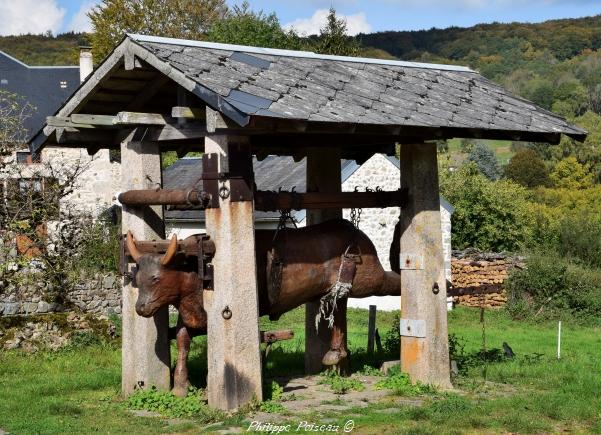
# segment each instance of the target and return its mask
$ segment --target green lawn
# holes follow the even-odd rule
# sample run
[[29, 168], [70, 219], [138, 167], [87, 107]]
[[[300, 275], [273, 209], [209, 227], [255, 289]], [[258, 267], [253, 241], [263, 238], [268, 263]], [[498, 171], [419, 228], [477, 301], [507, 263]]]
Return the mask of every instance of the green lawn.
[[[495, 140], [485, 140], [486, 145], [494, 151], [497, 157], [499, 164], [506, 165], [514, 154], [511, 150], [511, 141]], [[449, 149], [449, 157], [452, 164], [456, 166], [463, 162], [467, 158], [467, 154], [461, 152], [460, 146], [461, 140], [459, 139], [451, 139], [448, 141]]]
[[[355, 428], [356, 433], [543, 433], [569, 431], [580, 433], [601, 433], [601, 328], [563, 323], [562, 360], [556, 360], [556, 324], [537, 324], [511, 321], [503, 311], [486, 313], [486, 340], [488, 348], [499, 347], [506, 340], [517, 355], [514, 360], [473, 367], [455, 381], [457, 392], [425, 396], [426, 403], [423, 407], [400, 406], [397, 413], [377, 412], [385, 405], [377, 404], [356, 411]], [[11, 433], [163, 433], [167, 432], [197, 433], [204, 425], [193, 421], [171, 425], [164, 419], [134, 417], [127, 410], [119, 397], [120, 381], [120, 351], [117, 343], [78, 348], [68, 351], [27, 355], [13, 351], [0, 353], [0, 428]], [[278, 345], [271, 355], [266, 375], [288, 374], [302, 370], [304, 312], [296, 309], [276, 323], [263, 322], [264, 329], [293, 328], [296, 333], [295, 339]], [[479, 350], [482, 345], [482, 331], [478, 310], [459, 308], [449, 315], [450, 332], [463, 338], [467, 354]], [[368, 360], [362, 348], [366, 347], [367, 314], [366, 310], [349, 310], [349, 340], [354, 359], [353, 366], [358, 367]], [[205, 355], [205, 340], [195, 339], [191, 359], [194, 375], [193, 381], [199, 386], [204, 385]], [[393, 321], [393, 314], [378, 312], [378, 324], [382, 337]], [[319, 412], [317, 405], [311, 412], [315, 419], [325, 418], [345, 420], [347, 416], [336, 413]], [[237, 414], [224, 423], [230, 426], [239, 425], [246, 431], [245, 415]]]

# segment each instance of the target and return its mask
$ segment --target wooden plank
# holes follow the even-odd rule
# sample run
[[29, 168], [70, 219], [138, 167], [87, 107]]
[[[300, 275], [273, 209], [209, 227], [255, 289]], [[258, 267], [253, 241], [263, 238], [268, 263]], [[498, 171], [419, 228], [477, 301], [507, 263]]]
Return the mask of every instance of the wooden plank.
[[[307, 190], [322, 193], [341, 193], [341, 169], [340, 150], [335, 148], [307, 148]], [[305, 303], [305, 373], [314, 374], [321, 372], [323, 358], [330, 348], [332, 333], [326, 321], [320, 320], [318, 329], [316, 329], [315, 320], [320, 311], [320, 302]], [[312, 225], [332, 219], [342, 217], [342, 209], [316, 209], [307, 211], [307, 224]], [[347, 298], [338, 301], [338, 313], [342, 312], [346, 320], [346, 310]], [[346, 324], [340, 325], [339, 321], [336, 327], [341, 328], [346, 332]], [[346, 333], [343, 344], [346, 348]]]
[[371, 355], [374, 351], [374, 346], [376, 330], [376, 321], [377, 305], [369, 305], [368, 328], [368, 334], [367, 353]]
[[129, 104], [126, 109], [131, 111], [138, 110], [142, 107], [149, 101], [169, 82], [169, 78], [163, 74], [159, 74], [159, 75], [152, 78], [152, 79]]
[[289, 340], [294, 338], [294, 332], [291, 330], [276, 330], [274, 331], [260, 331], [260, 339], [262, 343], [266, 343], [270, 344], [278, 341]]
[[451, 388], [449, 365], [447, 317], [446, 283], [442, 242], [438, 177], [437, 151], [435, 143], [401, 144], [401, 187], [408, 189], [408, 201], [401, 210], [400, 243], [400, 252], [424, 259], [422, 269], [401, 269], [401, 318], [408, 324], [422, 325], [424, 330], [420, 337], [405, 333], [401, 337], [401, 370], [409, 374], [412, 380], [434, 385], [441, 388]]
[[206, 119], [206, 107], [188, 107], [176, 106], [172, 108], [171, 115], [172, 117], [176, 118], [197, 119], [202, 120]]
[[[125, 395], [131, 394], [137, 388], [149, 388], [153, 386], [161, 390], [170, 390], [170, 344], [168, 334], [169, 320], [168, 307], [164, 307], [151, 318], [143, 318], [136, 313], [135, 308], [138, 291], [131, 279], [126, 277], [123, 282], [122, 305], [122, 390]], [[121, 152], [121, 163], [123, 168], [121, 188], [125, 190], [136, 189], [148, 189], [161, 182], [161, 173], [160, 152], [158, 146], [145, 143], [127, 141], [122, 143]], [[122, 233], [132, 232], [135, 238], [141, 240], [164, 239], [164, 227], [161, 207], [150, 207], [134, 208], [124, 207], [122, 217]]]
[[165, 125], [174, 122], [173, 118], [160, 114], [154, 113], [132, 112], [119, 112], [114, 119], [113, 122], [114, 125]]
[[[234, 202], [230, 198], [219, 198], [219, 208], [205, 210], [207, 233], [218, 247], [212, 262], [214, 266], [214, 291], [203, 291], [203, 298], [207, 319], [208, 370], [207, 383], [208, 402], [211, 407], [228, 410], [237, 409], [255, 398], [262, 401], [262, 376], [260, 344], [253, 205], [252, 201]], [[213, 136], [205, 140], [205, 150], [207, 154], [217, 154], [214, 160], [216, 172], [228, 172], [231, 157], [237, 153], [239, 159], [235, 165], [245, 166], [252, 174], [252, 159], [249, 146], [243, 142], [244, 138], [237, 138], [225, 136]]]
[[202, 139], [207, 136], [207, 129], [205, 124], [195, 123], [187, 123], [182, 126], [168, 124], [160, 128], [150, 128], [145, 139], [149, 141], [176, 141], [196, 139]]
[[219, 131], [224, 134], [226, 130], [234, 131], [239, 131], [242, 129], [239, 125], [225, 117], [221, 113], [216, 111], [206, 106], [206, 115], [207, 131], [210, 133], [215, 133]]
[[72, 114], [70, 117], [71, 121], [76, 124], [88, 124], [98, 126], [113, 126], [115, 117], [111, 115], [84, 114]]

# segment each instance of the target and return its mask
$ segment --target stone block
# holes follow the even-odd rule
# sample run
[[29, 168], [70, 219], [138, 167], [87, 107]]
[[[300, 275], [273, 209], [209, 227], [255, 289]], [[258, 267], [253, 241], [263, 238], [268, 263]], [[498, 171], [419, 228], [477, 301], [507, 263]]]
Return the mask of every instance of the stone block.
[[115, 276], [113, 275], [109, 275], [103, 278], [102, 284], [103, 288], [107, 289], [111, 289], [114, 287], [116, 280]]
[[4, 306], [4, 315], [16, 315], [19, 311], [20, 307], [20, 303], [6, 303]]
[[385, 361], [382, 365], [380, 369], [380, 371], [384, 374], [388, 374], [388, 373], [393, 367], [397, 367], [400, 366], [400, 360], [396, 360], [392, 361]]
[[50, 308], [48, 303], [44, 301], [40, 301], [37, 305], [37, 312], [40, 313], [45, 313], [49, 312]]

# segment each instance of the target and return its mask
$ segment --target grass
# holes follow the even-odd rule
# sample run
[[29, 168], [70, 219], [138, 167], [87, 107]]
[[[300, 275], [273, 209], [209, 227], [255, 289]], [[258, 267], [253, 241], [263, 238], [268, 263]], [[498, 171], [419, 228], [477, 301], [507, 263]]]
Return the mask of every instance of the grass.
[[[511, 149], [511, 141], [495, 140], [483, 140], [483, 142], [495, 152], [499, 164], [503, 166], [506, 165], [514, 154], [514, 153]], [[459, 139], [452, 139], [448, 141], [449, 147], [449, 151], [448, 155], [450, 160], [453, 165], [457, 166], [467, 158], [467, 154], [462, 153], [460, 146], [461, 140]]]
[[[302, 419], [319, 423], [325, 419], [344, 425], [352, 413], [356, 431], [363, 433], [526, 433], [543, 433], [569, 431], [580, 433], [601, 433], [601, 328], [571, 324], [566, 318], [562, 330], [562, 360], [556, 360], [556, 324], [517, 322], [511, 320], [504, 311], [488, 311], [485, 316], [487, 348], [500, 347], [503, 342], [509, 343], [516, 355], [516, 359], [472, 367], [454, 381], [457, 391], [422, 395], [424, 406], [416, 407], [389, 402], [372, 404], [368, 407], [342, 413], [319, 410], [318, 403]], [[197, 433], [206, 425], [206, 415], [170, 425], [167, 419], [134, 417], [126, 408], [120, 396], [120, 350], [118, 345], [104, 343], [62, 351], [28, 355], [14, 351], [0, 353], [0, 428], [12, 433]], [[296, 335], [294, 340], [276, 344], [267, 361], [267, 377], [302, 372], [304, 311], [296, 309], [277, 322], [261, 321], [264, 329], [292, 328]], [[482, 346], [482, 333], [478, 310], [459, 308], [449, 314], [449, 331], [464, 340], [466, 353], [479, 351]], [[349, 339], [355, 371], [371, 361], [362, 350], [366, 345], [367, 310], [351, 309], [349, 313]], [[203, 338], [194, 340], [191, 356], [193, 385], [203, 387], [206, 374], [206, 342]], [[212, 429], [240, 425], [245, 431], [249, 422], [242, 413], [226, 419]], [[378, 313], [378, 324], [382, 337], [393, 320], [392, 313]], [[392, 382], [401, 384], [402, 378]]]

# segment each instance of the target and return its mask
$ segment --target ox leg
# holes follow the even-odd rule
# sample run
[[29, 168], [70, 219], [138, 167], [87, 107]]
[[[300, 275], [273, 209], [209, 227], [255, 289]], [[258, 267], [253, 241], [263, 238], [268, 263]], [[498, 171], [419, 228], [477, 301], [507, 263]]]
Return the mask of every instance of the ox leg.
[[327, 366], [335, 370], [342, 375], [350, 375], [350, 371], [349, 352], [346, 346], [347, 320], [347, 302], [348, 298], [339, 299], [334, 315], [334, 323], [331, 333], [330, 350], [324, 356], [322, 360], [323, 365]]
[[187, 361], [190, 348], [191, 339], [191, 335], [187, 327], [182, 324], [181, 320], [178, 320], [177, 333], [176, 338], [177, 342], [178, 354], [177, 360], [174, 372], [174, 381], [173, 394], [179, 397], [186, 397], [188, 389], [190, 385], [188, 374]]

